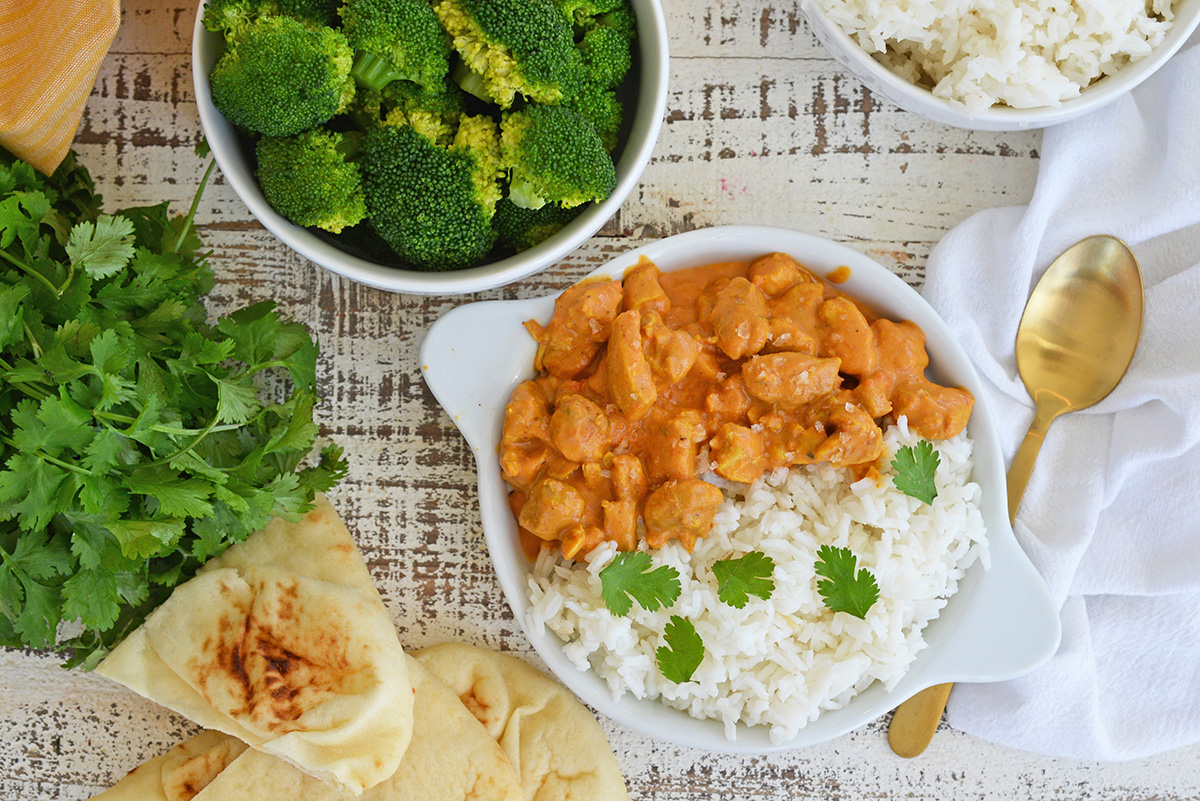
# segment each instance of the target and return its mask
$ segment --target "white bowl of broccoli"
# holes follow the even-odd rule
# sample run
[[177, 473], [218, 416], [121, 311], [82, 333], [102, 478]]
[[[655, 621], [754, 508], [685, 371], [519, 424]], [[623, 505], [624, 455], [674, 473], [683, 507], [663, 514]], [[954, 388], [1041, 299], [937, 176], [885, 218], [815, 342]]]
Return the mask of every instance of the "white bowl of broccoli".
[[458, 294], [499, 287], [544, 269], [584, 243], [613, 215], [636, 184], [652, 152], [665, 110], [668, 75], [667, 36], [659, 0], [409, 0], [295, 0], [282, 6], [273, 0], [207, 0], [200, 4], [193, 37], [193, 73], [201, 126], [226, 179], [257, 219], [295, 252], [338, 274], [378, 289], [417, 294]]

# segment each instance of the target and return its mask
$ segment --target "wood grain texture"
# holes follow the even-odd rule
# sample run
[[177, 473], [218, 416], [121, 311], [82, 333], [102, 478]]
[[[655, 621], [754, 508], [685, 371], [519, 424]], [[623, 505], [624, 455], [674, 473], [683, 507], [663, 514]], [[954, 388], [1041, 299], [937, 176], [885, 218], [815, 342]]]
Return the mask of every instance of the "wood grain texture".
[[[873, 95], [829, 58], [805, 26], [796, 2], [665, 0], [672, 51], [671, 88], [665, 126], [641, 185], [600, 235], [552, 269], [514, 285], [469, 297], [430, 298], [383, 293], [345, 281], [294, 255], [256, 222], [218, 174], [198, 211], [199, 228], [213, 254], [219, 282], [208, 303], [212, 314], [259, 300], [275, 299], [286, 314], [309, 325], [321, 343], [319, 378], [325, 399], [317, 411], [324, 435], [345, 444], [353, 468], [332, 499], [356, 536], [406, 646], [419, 647], [450, 639], [503, 648], [541, 666], [503, 601], [482, 542], [471, 452], [421, 381], [416, 352], [427, 326], [451, 307], [470, 300], [535, 296], [561, 290], [614, 254], [649, 240], [702, 226], [752, 222], [790, 227], [829, 237], [864, 252], [919, 287], [927, 254], [951, 227], [977, 210], [1027, 202], [1035, 180], [1040, 133], [970, 133], [926, 122]], [[889, 752], [884, 719], [823, 746], [762, 757], [712, 755], [656, 742], [602, 719], [635, 800], [690, 801], [715, 797], [775, 801], [824, 798], [1177, 800], [1195, 798], [1200, 781], [1200, 747], [1117, 765], [1049, 758], [1013, 751], [943, 728], [923, 758], [905, 762]], [[190, 200], [204, 165], [191, 150], [201, 135], [191, 82], [190, 43], [195, 7], [178, 0], [126, 0], [121, 31], [99, 77], [79, 131], [77, 148], [111, 206], [169, 201], [178, 209]], [[83, 799], [192, 732], [192, 724], [97, 676], [63, 671], [46, 655], [0, 651], [0, 799]]]

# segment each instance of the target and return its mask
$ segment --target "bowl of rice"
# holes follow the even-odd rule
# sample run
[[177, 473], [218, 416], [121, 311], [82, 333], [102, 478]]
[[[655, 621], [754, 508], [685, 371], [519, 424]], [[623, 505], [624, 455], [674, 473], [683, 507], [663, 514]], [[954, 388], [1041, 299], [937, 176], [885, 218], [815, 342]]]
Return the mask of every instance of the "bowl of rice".
[[1073, 119], [1100, 108], [1141, 83], [1176, 54], [1200, 23], [1200, 0], [1101, 0], [1081, 4], [1034, 0], [957, 4], [874, 2], [862, 0], [804, 0], [802, 7], [812, 31], [840, 63], [871, 89], [904, 109], [942, 123], [968, 129], [1002, 131], [1044, 127]]
[[[432, 392], [466, 438], [477, 461], [480, 508], [485, 538], [505, 598], [534, 647], [557, 677], [593, 708], [647, 735], [678, 744], [716, 751], [758, 753], [822, 743], [880, 717], [917, 691], [941, 682], [999, 681], [1024, 673], [1052, 656], [1061, 635], [1057, 609], [1008, 524], [1003, 456], [982, 383], [949, 330], [917, 293], [887, 269], [848, 247], [800, 232], [752, 226], [708, 228], [664, 239], [618, 256], [592, 275], [619, 279], [644, 256], [664, 271], [721, 262], [747, 262], [771, 252], [789, 254], [815, 275], [846, 279], [837, 288], [887, 319], [913, 321], [925, 332], [930, 380], [971, 391], [976, 401], [964, 432], [936, 443], [940, 461], [936, 472], [937, 498], [926, 504], [899, 491], [890, 479], [858, 478], [850, 470], [819, 464], [772, 471], [750, 485], [701, 474], [724, 494], [711, 529], [689, 552], [676, 541], [652, 550], [653, 563], [676, 570], [682, 591], [672, 604], [650, 611], [637, 604], [624, 616], [613, 615], [602, 600], [599, 573], [618, 556], [610, 542], [574, 562], [548, 548], [532, 562], [521, 546], [498, 456], [506, 407], [516, 385], [531, 377], [537, 344], [522, 324], [549, 321], [556, 298], [470, 303], [448, 312], [429, 329], [421, 349], [422, 370]], [[863, 618], [826, 608], [818, 594], [814, 563], [821, 546], [850, 547], [878, 582], [879, 598]], [[712, 564], [753, 550], [772, 558], [774, 590], [737, 608], [719, 600]], [[689, 681], [668, 680], [655, 662], [672, 615], [689, 618], [703, 640], [704, 656]], [[918, 439], [900, 418], [885, 429], [886, 461]]]

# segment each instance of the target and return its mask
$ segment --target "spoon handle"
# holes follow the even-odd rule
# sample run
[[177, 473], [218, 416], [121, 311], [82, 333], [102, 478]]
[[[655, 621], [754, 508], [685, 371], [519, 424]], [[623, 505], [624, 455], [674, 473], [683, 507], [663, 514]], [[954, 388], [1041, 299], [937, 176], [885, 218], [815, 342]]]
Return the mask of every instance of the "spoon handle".
[[1059, 416], [1069, 409], [1070, 404], [1060, 396], [1044, 391], [1038, 391], [1035, 395], [1036, 408], [1032, 422], [1011, 464], [1007, 474], [1008, 507], [1010, 523], [1014, 522], [1035, 463], [1050, 424]]
[[[889, 725], [888, 740], [893, 752], [902, 757], [912, 758], [921, 754], [929, 744], [940, 721], [953, 684], [944, 683], [922, 690], [898, 706]], [[1058, 395], [1040, 391], [1035, 394], [1036, 409], [1030, 427], [1015, 456], [1007, 474], [1007, 488], [1010, 523], [1014, 521], [1048, 428], [1057, 417], [1069, 409], [1069, 403]]]

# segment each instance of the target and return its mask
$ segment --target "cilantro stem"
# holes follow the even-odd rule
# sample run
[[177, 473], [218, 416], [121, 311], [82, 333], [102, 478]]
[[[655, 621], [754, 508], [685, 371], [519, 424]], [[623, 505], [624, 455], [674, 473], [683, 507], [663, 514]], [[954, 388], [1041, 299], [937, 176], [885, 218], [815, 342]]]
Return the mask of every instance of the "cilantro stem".
[[191, 442], [171, 455], [148, 463], [143, 463], [138, 467], [155, 467], [165, 465], [189, 452], [193, 449], [210, 433], [216, 429], [219, 419], [219, 415], [215, 415], [205, 428], [201, 430]]
[[25, 332], [29, 340], [30, 345], [35, 355], [35, 357], [40, 359], [43, 354], [43, 350], [29, 326], [27, 322], [23, 321], [22, 324]]
[[[31, 453], [38, 458], [62, 468], [89, 478], [93, 474], [85, 469], [58, 459], [40, 450], [35, 450]], [[0, 441], [14, 448], [21, 449], [21, 446], [14, 440], [5, 436], [0, 436]]]
[[174, 243], [170, 248], [170, 252], [177, 254], [192, 226], [193, 220], [206, 185], [215, 166], [215, 160], [210, 160], [210, 162], [193, 199], [189, 212], [185, 219], [180, 229], [179, 234]]
[[28, 265], [12, 256], [4, 250], [0, 249], [0, 256], [2, 256], [15, 266], [30, 276], [38, 279], [58, 298], [62, 291], [51, 282], [51, 281]]

